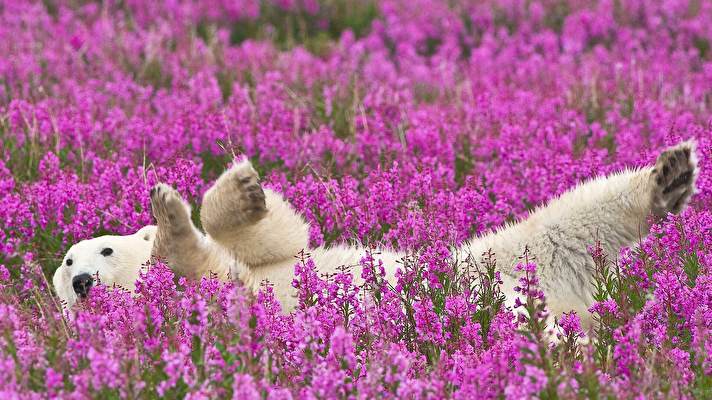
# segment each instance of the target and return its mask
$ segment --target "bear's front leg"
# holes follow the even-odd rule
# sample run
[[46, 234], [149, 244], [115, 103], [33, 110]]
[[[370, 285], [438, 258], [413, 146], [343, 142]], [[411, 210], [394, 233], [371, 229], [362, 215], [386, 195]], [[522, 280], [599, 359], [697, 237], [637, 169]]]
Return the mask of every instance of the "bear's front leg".
[[163, 183], [159, 183], [150, 191], [150, 195], [152, 211], [158, 227], [152, 251], [152, 255], [163, 259], [177, 273], [192, 279], [196, 279], [213, 273], [222, 279], [228, 279], [229, 267], [219, 256], [218, 252], [211, 248], [211, 244], [199, 230], [195, 227], [190, 218], [190, 207], [175, 189]]
[[250, 267], [259, 267], [286, 260], [291, 260], [301, 250], [307, 248], [309, 236], [309, 226], [303, 219], [280, 194], [268, 189], [263, 189], [259, 182], [259, 176], [248, 160], [244, 160], [235, 164], [221, 175], [213, 186], [205, 193], [200, 214], [202, 224], [209, 237], [231, 252], [234, 257], [239, 259]]
[[204, 195], [200, 215], [202, 225], [208, 234], [219, 242], [227, 241], [237, 232], [245, 227], [256, 223], [267, 215], [265, 193], [259, 182], [259, 177], [249, 161], [245, 160], [236, 164], [220, 176], [216, 182]]

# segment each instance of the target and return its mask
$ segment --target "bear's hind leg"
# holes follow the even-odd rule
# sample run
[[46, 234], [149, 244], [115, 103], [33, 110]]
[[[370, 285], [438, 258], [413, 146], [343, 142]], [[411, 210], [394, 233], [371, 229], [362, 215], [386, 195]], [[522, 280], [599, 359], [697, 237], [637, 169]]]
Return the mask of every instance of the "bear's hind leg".
[[666, 150], [658, 156], [655, 166], [651, 172], [652, 189], [651, 196], [652, 212], [658, 217], [663, 217], [669, 212], [675, 214], [680, 213], [694, 192], [697, 172], [694, 142], [685, 142]]

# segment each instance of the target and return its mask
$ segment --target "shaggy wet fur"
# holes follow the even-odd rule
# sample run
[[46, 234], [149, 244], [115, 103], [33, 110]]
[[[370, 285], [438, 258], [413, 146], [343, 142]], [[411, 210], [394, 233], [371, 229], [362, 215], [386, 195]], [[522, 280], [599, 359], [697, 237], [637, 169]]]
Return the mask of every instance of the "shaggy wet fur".
[[[621, 247], [634, 245], [649, 232], [650, 222], [671, 213], [680, 213], [694, 192], [697, 172], [694, 143], [686, 142], [661, 152], [654, 167], [623, 171], [583, 183], [531, 213], [528, 218], [467, 242], [456, 251], [472, 255], [477, 260], [490, 249], [494, 252], [504, 281], [502, 289], [510, 306], [514, 301], [517, 276], [513, 269], [527, 246], [537, 264], [539, 277], [553, 315], [572, 310], [576, 310], [585, 326], [591, 323], [587, 310], [593, 301], [591, 283], [594, 264], [586, 248], [599, 240], [606, 254], [617, 255]], [[190, 208], [177, 191], [165, 184], [158, 184], [151, 192], [151, 204], [158, 228], [146, 227], [144, 232], [155, 232], [151, 254], [162, 258], [179, 274], [195, 279], [212, 273], [223, 279], [237, 279], [255, 291], [263, 280], [270, 281], [285, 311], [290, 312], [297, 304], [292, 285], [295, 255], [307, 248], [309, 225], [279, 193], [261, 187], [258, 174], [246, 159], [228, 169], [204, 195], [200, 215], [205, 234], [195, 227], [190, 218]], [[360, 280], [359, 262], [366, 252], [362, 247], [340, 245], [329, 248], [321, 247], [308, 250], [321, 273], [335, 273], [340, 266], [351, 266], [357, 285]], [[61, 267], [55, 275], [55, 289], [70, 305], [76, 298], [67, 287], [70, 276], [79, 270]], [[377, 256], [383, 261], [387, 279], [393, 281], [403, 253], [382, 248]], [[118, 253], [132, 252], [145, 261], [150, 255], [147, 246], [137, 246], [132, 242], [106, 238], [102, 243], [117, 241]], [[97, 238], [74, 245], [67, 254], [79, 257], [99, 251]], [[133, 259], [126, 258], [126, 265], [120, 266], [128, 276], [138, 277], [138, 269]], [[105, 274], [101, 269], [91, 273]]]

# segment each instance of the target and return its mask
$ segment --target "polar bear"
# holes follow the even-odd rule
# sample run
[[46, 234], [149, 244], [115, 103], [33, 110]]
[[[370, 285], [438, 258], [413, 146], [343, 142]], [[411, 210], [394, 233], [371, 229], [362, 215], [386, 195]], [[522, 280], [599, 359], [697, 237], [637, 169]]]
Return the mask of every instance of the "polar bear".
[[[191, 209], [176, 190], [165, 184], [157, 184], [150, 193], [152, 211], [158, 226], [147, 226], [129, 236], [105, 236], [79, 242], [70, 248], [53, 278], [53, 285], [60, 298], [70, 307], [78, 298], [88, 295], [96, 277], [104, 284], [121, 286], [132, 290], [140, 269], [152, 255], [160, 257], [178, 274], [194, 279], [213, 274], [224, 280], [235, 279], [254, 292], [265, 279], [273, 285], [275, 295], [287, 313], [298, 304], [292, 284], [295, 255], [308, 247], [309, 225], [279, 193], [261, 187], [257, 173], [248, 160], [233, 164], [203, 196], [200, 218], [205, 234], [196, 228], [190, 219]], [[669, 213], [680, 213], [694, 192], [697, 169], [694, 141], [687, 141], [663, 151], [652, 167], [624, 171], [582, 183], [532, 213], [521, 222], [508, 225], [464, 243], [456, 250], [477, 257], [491, 250], [495, 254], [503, 282], [502, 290], [510, 307], [518, 294], [514, 291], [518, 277], [514, 268], [526, 246], [536, 260], [541, 287], [545, 291], [550, 311], [555, 315], [573, 310], [577, 312], [585, 326], [590, 324], [590, 315], [587, 311], [593, 301], [592, 273], [594, 265], [586, 249], [598, 239], [605, 253], [616, 255], [623, 246], [632, 246], [648, 233], [651, 217], [659, 219]], [[357, 285], [361, 279], [359, 262], [367, 251], [361, 246], [339, 246], [308, 249], [320, 273], [336, 273], [341, 266], [351, 266]], [[399, 261], [405, 253], [382, 248], [375, 256], [383, 262], [387, 280], [394, 282]]]

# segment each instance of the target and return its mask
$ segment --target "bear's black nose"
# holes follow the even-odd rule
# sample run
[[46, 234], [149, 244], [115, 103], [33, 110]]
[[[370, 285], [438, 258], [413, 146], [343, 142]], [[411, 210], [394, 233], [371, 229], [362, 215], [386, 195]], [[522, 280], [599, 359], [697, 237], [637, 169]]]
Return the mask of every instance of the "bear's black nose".
[[89, 290], [93, 284], [93, 280], [92, 276], [86, 273], [84, 273], [74, 277], [72, 280], [72, 283], [74, 291], [78, 296], [82, 298], [86, 298], [88, 294]]

